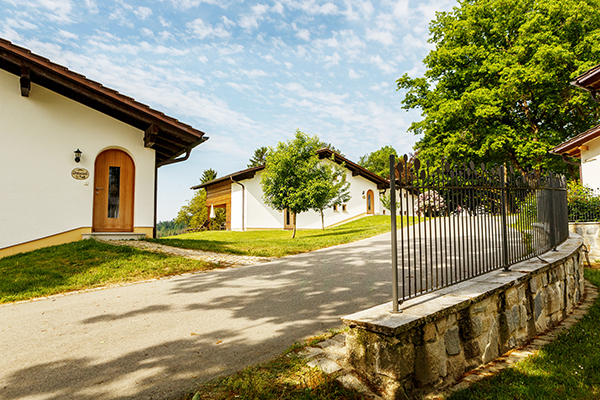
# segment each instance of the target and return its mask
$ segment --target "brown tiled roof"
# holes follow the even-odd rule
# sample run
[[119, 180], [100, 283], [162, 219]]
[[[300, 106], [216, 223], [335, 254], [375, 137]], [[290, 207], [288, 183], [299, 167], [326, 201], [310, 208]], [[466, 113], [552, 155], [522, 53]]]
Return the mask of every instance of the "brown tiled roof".
[[582, 88], [591, 92], [595, 92], [600, 90], [600, 64], [581, 75], [576, 78], [571, 84], [578, 87]]
[[[334, 161], [339, 164], [344, 163], [346, 168], [350, 170], [353, 176], [361, 176], [377, 184], [377, 188], [381, 190], [389, 188], [389, 181], [351, 161], [327, 148], [324, 148], [317, 151], [317, 154], [321, 159], [335, 157]], [[252, 178], [259, 171], [265, 168], [265, 165], [250, 168], [230, 174], [202, 184], [191, 187], [194, 190], [207, 187], [228, 180], [232, 180], [239, 181]]]
[[580, 157], [580, 147], [583, 146], [590, 141], [600, 136], [600, 124], [594, 127], [553, 148], [551, 151], [553, 153], [562, 155], [563, 154], [573, 157]]
[[[149, 131], [156, 135], [150, 135], [146, 146], [153, 148], [156, 153], [157, 165], [162, 165], [185, 153], [188, 155], [192, 148], [207, 140], [203, 132], [168, 116], [114, 90], [102, 85], [34, 53], [27, 49], [17, 46], [6, 40], [0, 38], [0, 69], [21, 77], [21, 83], [24, 77], [32, 82], [103, 113], [145, 132]], [[24, 95], [28, 95], [28, 88]]]

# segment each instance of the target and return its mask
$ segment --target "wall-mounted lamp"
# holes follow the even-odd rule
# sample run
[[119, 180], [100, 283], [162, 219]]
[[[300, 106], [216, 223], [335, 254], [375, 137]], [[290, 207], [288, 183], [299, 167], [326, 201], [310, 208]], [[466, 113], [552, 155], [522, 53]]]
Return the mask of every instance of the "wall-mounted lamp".
[[79, 147], [75, 152], [74, 150], [75, 158], [75, 162], [78, 163], [80, 162], [82, 153], [80, 149], [79, 151]]
[[362, 196], [365, 196], [365, 191], [362, 191]]

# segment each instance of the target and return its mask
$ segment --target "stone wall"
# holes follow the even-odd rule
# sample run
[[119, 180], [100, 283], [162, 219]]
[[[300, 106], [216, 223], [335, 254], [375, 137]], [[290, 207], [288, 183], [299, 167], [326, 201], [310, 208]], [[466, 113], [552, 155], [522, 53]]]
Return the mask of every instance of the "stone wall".
[[342, 318], [351, 327], [346, 340], [347, 360], [357, 373], [378, 389], [384, 399], [402, 399], [417, 394], [439, 389], [449, 385], [466, 372], [491, 361], [508, 350], [517, 347], [564, 318], [572, 310], [583, 295], [584, 285], [581, 251], [582, 238], [572, 236], [555, 251], [544, 254], [540, 260], [536, 258], [512, 266], [510, 271], [495, 271], [456, 285], [406, 301], [400, 307], [403, 313], [391, 314], [392, 304], [388, 303]]
[[583, 242], [587, 248], [589, 252], [589, 256], [591, 263], [596, 259], [600, 259], [600, 222], [569, 222], [569, 231], [578, 235], [582, 236]]

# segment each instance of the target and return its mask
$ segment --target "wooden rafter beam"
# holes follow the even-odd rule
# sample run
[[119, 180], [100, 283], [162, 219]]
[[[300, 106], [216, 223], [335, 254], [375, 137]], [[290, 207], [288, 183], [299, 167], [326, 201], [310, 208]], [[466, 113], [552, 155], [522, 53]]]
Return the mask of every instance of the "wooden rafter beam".
[[160, 130], [158, 126], [154, 124], [151, 124], [145, 132], [144, 139], [144, 147], [148, 148], [152, 148], [155, 146], [158, 134]]
[[31, 83], [30, 70], [28, 66], [22, 65], [21, 68], [20, 86], [21, 90], [21, 95], [24, 97], [29, 97], [30, 89], [31, 91]]

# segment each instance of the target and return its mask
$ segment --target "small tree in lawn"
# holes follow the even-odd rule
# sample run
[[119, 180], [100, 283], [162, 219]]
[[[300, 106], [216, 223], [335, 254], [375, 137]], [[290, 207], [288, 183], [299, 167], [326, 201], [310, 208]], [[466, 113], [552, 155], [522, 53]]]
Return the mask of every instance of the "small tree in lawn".
[[312, 192], [312, 203], [311, 207], [315, 212], [319, 212], [321, 216], [322, 228], [324, 231], [324, 210], [335, 205], [340, 205], [350, 200], [350, 183], [346, 181], [346, 176], [344, 168], [336, 164], [332, 164], [321, 162], [317, 168], [317, 174], [315, 178], [310, 184], [309, 190]]
[[287, 142], [279, 142], [275, 148], [270, 148], [266, 158], [266, 166], [261, 177], [261, 184], [265, 203], [275, 209], [281, 211], [287, 210], [293, 214], [293, 238], [295, 238], [296, 230], [296, 215], [307, 211], [312, 208], [314, 191], [310, 189], [322, 178], [319, 166], [320, 162], [316, 152], [320, 147], [320, 140], [315, 136], [311, 136], [297, 130], [294, 139]]

